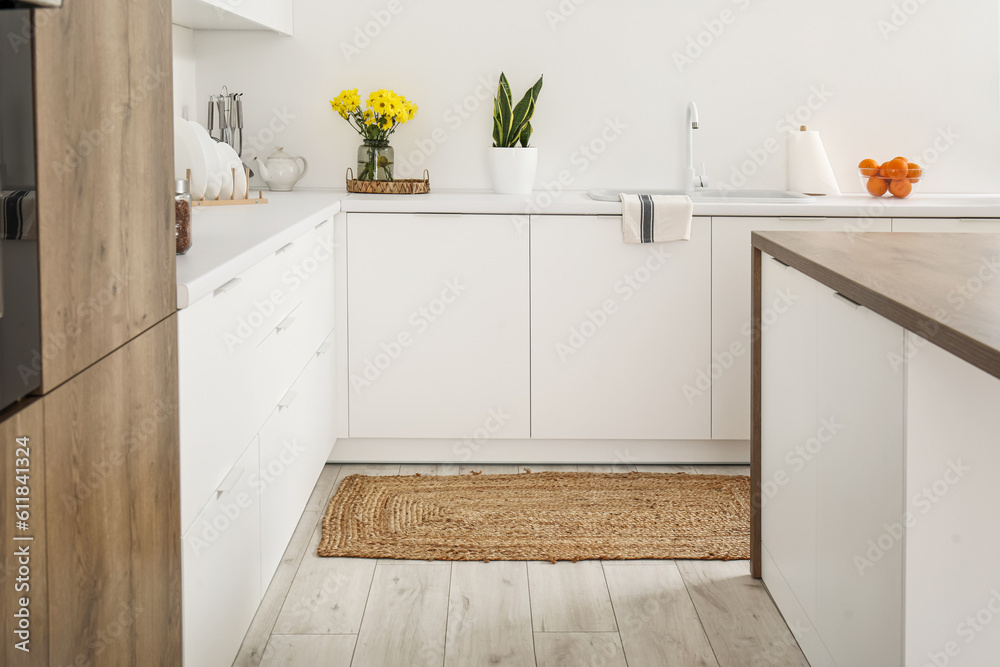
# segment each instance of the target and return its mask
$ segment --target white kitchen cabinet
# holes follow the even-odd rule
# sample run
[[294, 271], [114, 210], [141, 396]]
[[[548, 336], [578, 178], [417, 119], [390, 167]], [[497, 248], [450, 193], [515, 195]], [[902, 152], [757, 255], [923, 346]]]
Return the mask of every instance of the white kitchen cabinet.
[[892, 232], [922, 232], [945, 233], [951, 232], [970, 233], [1000, 233], [1000, 219], [992, 218], [893, 218], [892, 223]]
[[816, 617], [816, 510], [817, 457], [829, 435], [822, 427], [817, 409], [818, 357], [817, 317], [818, 282], [764, 254], [762, 265], [762, 306], [763, 334], [761, 341], [762, 370], [761, 379], [762, 441], [768, 444], [762, 451], [761, 469], [762, 491], [762, 542], [787, 585], [797, 596], [797, 604], [808, 618], [794, 620], [814, 624]]
[[208, 503], [183, 536], [183, 653], [185, 667], [215, 667], [232, 664], [262, 597], [261, 568], [260, 497], [251, 480], [259, 467], [258, 439], [254, 438], [217, 489]]
[[[699, 372], [699, 389], [710, 382], [712, 406], [712, 439], [750, 439], [750, 349], [751, 253], [750, 236], [753, 231], [848, 231], [858, 229], [858, 220], [854, 218], [824, 218], [714, 217], [712, 221], [712, 345], [711, 358]], [[890, 219], [870, 219], [865, 221], [865, 231], [891, 231]]]
[[[905, 374], [901, 361], [904, 348], [904, 329], [868, 309], [854, 304], [824, 285], [818, 286], [817, 436], [822, 448], [817, 455], [816, 510], [816, 623], [834, 660], [840, 665], [902, 665], [902, 631], [904, 418]], [[824, 431], [829, 440], [824, 444], [818, 434]]]
[[268, 30], [288, 35], [293, 34], [293, 0], [172, 0], [172, 19], [174, 24], [195, 29], [222, 30]]
[[462, 438], [488, 421], [493, 411], [505, 415], [491, 435], [501, 438], [528, 438], [530, 425], [529, 372], [529, 235], [526, 217], [505, 215], [350, 214], [347, 219], [349, 376], [349, 431], [351, 437]]
[[260, 433], [260, 469], [253, 479], [261, 495], [261, 535], [266, 537], [261, 544], [261, 566], [262, 590], [266, 588], [274, 574], [297, 523], [296, 519], [304, 509], [335, 441], [334, 399], [335, 371], [332, 334], [314, 353], [304, 371], [281, 399]]
[[711, 395], [708, 387], [700, 393], [694, 388], [699, 372], [709, 366], [711, 321], [711, 226], [709, 218], [695, 218], [690, 240], [662, 244], [630, 245], [622, 242], [620, 216], [537, 216], [531, 218], [531, 370], [532, 438], [710, 439], [711, 435]]

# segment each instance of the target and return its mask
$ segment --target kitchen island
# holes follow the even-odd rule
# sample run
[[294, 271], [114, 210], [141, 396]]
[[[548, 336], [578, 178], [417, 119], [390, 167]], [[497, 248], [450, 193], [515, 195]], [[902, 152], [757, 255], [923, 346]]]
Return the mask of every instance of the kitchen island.
[[1000, 651], [1000, 522], [996, 517], [1000, 491], [993, 472], [1000, 468], [1000, 279], [1000, 235], [813, 232], [762, 232], [753, 234], [753, 337], [751, 463], [753, 503], [752, 572], [763, 580], [813, 666], [992, 665]]

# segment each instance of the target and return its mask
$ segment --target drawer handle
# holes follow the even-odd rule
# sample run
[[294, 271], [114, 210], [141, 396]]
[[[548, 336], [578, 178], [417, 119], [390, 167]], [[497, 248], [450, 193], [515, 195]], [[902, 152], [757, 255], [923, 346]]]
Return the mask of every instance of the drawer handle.
[[220, 484], [216, 490], [217, 497], [220, 497], [225, 494], [232, 492], [246, 471], [245, 466], [237, 466], [230, 471]]
[[292, 316], [289, 316], [276, 325], [275, 330], [278, 334], [288, 329], [295, 322], [296, 318]]
[[328, 219], [321, 222], [314, 227], [314, 229], [320, 229], [326, 226], [326, 225], [330, 223], [330, 219]]
[[783, 221], [800, 222], [822, 222], [827, 220], [827, 217], [821, 216], [814, 217], [796, 216], [785, 216], [777, 218]]
[[776, 258], [772, 257], [771, 259], [783, 268], [789, 268], [789, 265], [780, 260]]
[[290, 390], [280, 399], [277, 406], [279, 410], [283, 410], [289, 408], [295, 400], [297, 398], [298, 392]]
[[331, 349], [333, 345], [333, 341], [327, 341], [317, 349], [316, 356], [321, 356], [326, 353]]
[[277, 255], [282, 254], [290, 250], [295, 244], [295, 242], [289, 242], [280, 248], [274, 253]]
[[230, 280], [214, 290], [213, 296], [219, 296], [226, 293], [234, 288], [242, 282], [241, 278], [237, 277]]
[[853, 308], [858, 309], [862, 307], [860, 304], [849, 298], [843, 295], [838, 292], [834, 292], [833, 296]]

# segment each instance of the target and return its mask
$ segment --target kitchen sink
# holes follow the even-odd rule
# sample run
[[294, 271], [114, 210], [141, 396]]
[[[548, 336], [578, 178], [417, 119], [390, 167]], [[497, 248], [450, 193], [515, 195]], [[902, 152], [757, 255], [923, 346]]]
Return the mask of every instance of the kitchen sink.
[[802, 203], [816, 199], [805, 194], [787, 191], [773, 190], [741, 190], [699, 189], [687, 194], [683, 189], [646, 189], [628, 190], [598, 189], [588, 191], [588, 196], [592, 199], [600, 201], [619, 201], [619, 193], [632, 194], [665, 195], [679, 195], [688, 194], [693, 201], [742, 202], [779, 202]]

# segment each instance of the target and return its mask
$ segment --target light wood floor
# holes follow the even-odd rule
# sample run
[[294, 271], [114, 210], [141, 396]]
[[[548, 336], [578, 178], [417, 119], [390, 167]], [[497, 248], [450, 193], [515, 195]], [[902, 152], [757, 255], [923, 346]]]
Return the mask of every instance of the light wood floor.
[[[329, 498], [344, 477], [351, 475], [463, 474], [474, 469], [489, 473], [516, 473], [524, 469], [513, 466], [404, 465], [327, 465], [316, 487], [235, 662], [235, 667], [352, 667], [482, 666], [653, 667], [752, 667], [809, 665], [762, 584], [750, 578], [748, 561], [641, 561], [519, 562], [435, 562], [317, 557], [321, 515]], [[531, 470], [627, 471], [750, 474], [746, 466], [541, 466], [528, 464]]]

